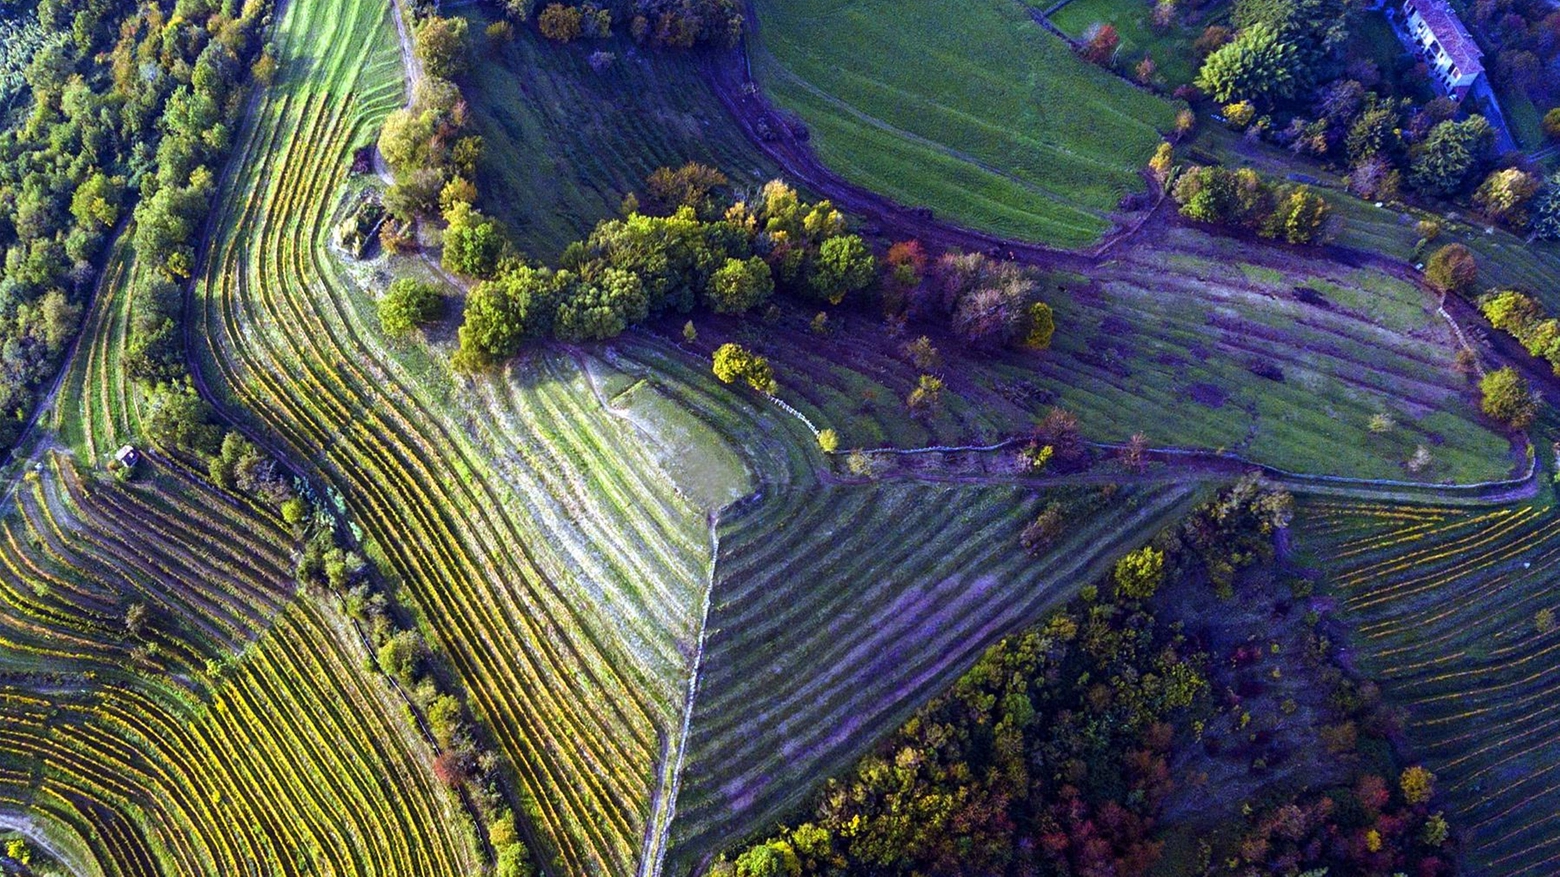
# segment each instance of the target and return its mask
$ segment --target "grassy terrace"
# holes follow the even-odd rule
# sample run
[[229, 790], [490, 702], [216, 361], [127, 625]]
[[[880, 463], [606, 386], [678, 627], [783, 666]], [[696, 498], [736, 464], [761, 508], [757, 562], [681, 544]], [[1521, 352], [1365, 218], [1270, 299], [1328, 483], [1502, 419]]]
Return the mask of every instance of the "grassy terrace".
[[1552, 802], [1560, 784], [1560, 713], [1553, 693], [1560, 684], [1560, 634], [1539, 629], [1534, 617], [1557, 604], [1552, 572], [1560, 555], [1560, 521], [1547, 490], [1542, 499], [1518, 505], [1472, 509], [1314, 500], [1301, 504], [1296, 548], [1325, 571], [1325, 582], [1354, 626], [1352, 650], [1364, 674], [1382, 680], [1386, 699], [1407, 708], [1407, 737], [1438, 777], [1437, 785], [1454, 810], [1447, 815], [1466, 836], [1466, 869], [1471, 873], [1504, 877], [1553, 873], [1560, 858], [1560, 825]]
[[[695, 160], [721, 168], [739, 185], [759, 184], [777, 175], [774, 167], [753, 148], [720, 105], [689, 54], [645, 50], [626, 37], [561, 46], [542, 39], [533, 27], [520, 27], [513, 42], [486, 50], [463, 89], [487, 150], [477, 181], [483, 196], [481, 207], [509, 223], [524, 251], [552, 262], [567, 244], [586, 236], [598, 220], [617, 214], [624, 195], [641, 189], [645, 178], [657, 168]], [[471, 33], [480, 34], [489, 19], [483, 6], [464, 6], [459, 12], [471, 20]], [[595, 51], [613, 52], [617, 60], [598, 73], [588, 60]]]
[[[821, 339], [806, 330], [813, 311], [799, 309], [773, 328], [704, 321], [771, 357], [785, 398], [823, 427], [835, 428], [844, 448], [994, 442], [1023, 432], [1054, 403], [1075, 412], [1090, 439], [1122, 441], [1141, 430], [1154, 445], [1225, 449], [1262, 463], [1301, 473], [1434, 482], [1499, 479], [1518, 466], [1506, 438], [1490, 429], [1476, 412], [1474, 388], [1452, 368], [1456, 344], [1432, 297], [1390, 276], [1292, 251], [1254, 252], [1239, 241], [1174, 227], [1122, 249], [1091, 278], [1055, 274], [1045, 279], [1041, 292], [1055, 310], [1058, 329], [1051, 350], [968, 354], [957, 340], [916, 325], [897, 339], [866, 316], [850, 315], [836, 334]], [[929, 417], [911, 416], [903, 402], [919, 375], [898, 348], [921, 331], [932, 331], [947, 385], [941, 410]], [[1432, 452], [1434, 463], [1416, 474], [1403, 466], [1421, 443]], [[1389, 414], [1396, 426], [1382, 435], [1368, 429], [1374, 414]], [[709, 348], [726, 339], [718, 331], [701, 331]]]
[[1031, 20], [1028, 8], [1013, 0], [984, 0], [953, 6], [926, 1], [859, 0], [845, 4], [815, 0], [758, 0], [758, 37], [751, 46], [754, 72], [768, 95], [803, 119], [823, 160], [847, 179], [907, 204], [927, 206], [954, 222], [1007, 235], [1068, 246], [1091, 243], [1110, 226], [1106, 218], [1124, 192], [1143, 187], [1138, 173], [1173, 120], [1173, 106], [1077, 59], [1067, 46]]

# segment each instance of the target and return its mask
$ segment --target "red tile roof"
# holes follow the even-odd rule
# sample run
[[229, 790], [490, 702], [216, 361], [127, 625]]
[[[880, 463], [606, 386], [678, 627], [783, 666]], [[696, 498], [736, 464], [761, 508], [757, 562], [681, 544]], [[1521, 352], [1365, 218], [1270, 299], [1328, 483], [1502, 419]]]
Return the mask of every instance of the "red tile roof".
[[1405, 7], [1417, 12], [1460, 73], [1464, 75], [1477, 75], [1483, 71], [1481, 60], [1482, 52], [1457, 15], [1444, 0], [1406, 0]]

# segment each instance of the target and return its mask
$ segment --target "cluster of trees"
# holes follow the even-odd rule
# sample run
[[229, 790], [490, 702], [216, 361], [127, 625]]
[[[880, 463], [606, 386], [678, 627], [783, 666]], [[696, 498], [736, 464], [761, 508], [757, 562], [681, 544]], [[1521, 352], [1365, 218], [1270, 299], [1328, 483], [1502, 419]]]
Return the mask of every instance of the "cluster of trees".
[[1180, 213], [1190, 219], [1253, 232], [1265, 238], [1280, 239], [1296, 244], [1316, 242], [1321, 236], [1330, 209], [1323, 198], [1304, 185], [1276, 184], [1262, 180], [1254, 170], [1243, 168], [1235, 170], [1219, 167], [1192, 166], [1181, 172], [1174, 183], [1173, 195], [1180, 207]]
[[414, 22], [414, 50], [427, 75], [416, 85], [410, 105], [387, 116], [378, 141], [378, 149], [393, 174], [393, 183], [383, 196], [383, 206], [391, 218], [381, 226], [380, 242], [389, 252], [401, 252], [416, 247], [415, 224], [419, 219], [437, 217], [444, 223], [442, 260], [446, 269], [468, 276], [481, 276], [493, 271], [506, 244], [502, 228], [474, 207], [479, 194], [474, 181], [484, 146], [482, 138], [469, 132], [470, 110], [453, 78], [465, 73], [471, 60], [466, 19], [427, 13]]
[[672, 211], [668, 216], [641, 212], [636, 198], [627, 199], [625, 217], [601, 222], [587, 239], [570, 245], [556, 269], [531, 265], [511, 256], [500, 256], [490, 277], [468, 295], [455, 364], [464, 369], [480, 368], [517, 353], [526, 339], [598, 340], [613, 337], [649, 316], [670, 311], [688, 313], [698, 304], [718, 313], [739, 314], [763, 305], [776, 290], [835, 305], [870, 285], [876, 278], [876, 259], [860, 236], [846, 233], [842, 215], [827, 201], [806, 205], [789, 186], [775, 180], [764, 187], [752, 205], [740, 200], [724, 206], [709, 193], [726, 178], [697, 165], [664, 174], [651, 191], [653, 202]]
[[535, 18], [542, 35], [564, 43], [583, 37], [603, 38], [609, 35], [614, 24], [624, 22], [636, 42], [658, 47], [687, 49], [700, 45], [732, 46], [741, 38], [744, 23], [739, 0], [600, 0], [582, 3], [548, 2], [544, 5], [537, 0], [494, 0], [508, 16], [522, 22]]
[[137, 4], [84, 0], [41, 0], [35, 10], [39, 27], [54, 37], [26, 44], [31, 50], [21, 77], [26, 86], [0, 137], [0, 413], [0, 448], [9, 447], [35, 403], [36, 390], [55, 369], [79, 319], [79, 302], [89, 293], [104, 246], [138, 198], [136, 244], [142, 263], [180, 280], [193, 269], [193, 244], [210, 202], [216, 164], [226, 150], [244, 99], [243, 81], [252, 62], [259, 73], [267, 71], [258, 36], [269, 15], [270, 3], [231, 4], [210, 0]]
[[1482, 33], [1491, 45], [1500, 48], [1493, 58], [1486, 58], [1485, 63], [1496, 83], [1517, 92], [1524, 93], [1538, 106], [1553, 106], [1560, 101], [1560, 93], [1552, 76], [1545, 74], [1560, 54], [1560, 44], [1554, 37], [1560, 30], [1560, 16], [1553, 7], [1541, 0], [1478, 0], [1467, 5], [1465, 15], [1470, 25]]
[[1548, 315], [1541, 304], [1533, 297], [1512, 290], [1490, 292], [1479, 300], [1480, 309], [1494, 327], [1510, 334], [1519, 340], [1531, 355], [1545, 359], [1560, 373], [1560, 320]]
[[1337, 65], [1338, 55], [1349, 37], [1350, 12], [1343, 0], [1237, 0], [1230, 17], [1234, 30], [1225, 29], [1203, 44], [1209, 49], [1195, 84], [1220, 103], [1250, 102], [1265, 112], [1310, 91], [1329, 76]]
[[[1391, 71], [1397, 76], [1386, 76], [1368, 59], [1344, 55], [1354, 8], [1340, 0], [1237, 0], [1229, 26], [1211, 25], [1196, 44], [1205, 57], [1195, 85], [1222, 106], [1227, 123], [1347, 171], [1351, 189], [1363, 198], [1382, 200], [1396, 198], [1405, 186], [1432, 198], [1459, 198], [1480, 190], [1475, 204], [1491, 219], [1525, 229], [1530, 215], [1520, 207], [1543, 187], [1541, 179], [1523, 167], [1495, 167], [1493, 130], [1481, 115], [1460, 116], [1458, 103], [1443, 97], [1418, 105], [1400, 94], [1414, 77], [1424, 80], [1424, 69]], [[1548, 47], [1556, 45], [1551, 33], [1543, 34]], [[1529, 0], [1499, 0], [1509, 7]]]
[[1444, 813], [1430, 809], [1434, 775], [1418, 765], [1403, 770], [1394, 784], [1376, 773], [1362, 772], [1352, 784], [1309, 794], [1253, 814], [1243, 828], [1232, 873], [1244, 877], [1278, 874], [1320, 873], [1381, 874], [1405, 874], [1438, 875], [1452, 872], [1456, 849]]
[[917, 240], [897, 242], [888, 251], [880, 287], [885, 313], [892, 322], [924, 321], [941, 324], [970, 346], [989, 348], [1017, 345], [1038, 349], [1048, 348], [1055, 330], [1054, 312], [1039, 296], [1039, 285], [1035, 273], [1018, 265], [975, 252], [947, 251], [933, 263]]
[[716, 377], [724, 383], [744, 382], [756, 391], [772, 395], [777, 391], [778, 386], [774, 376], [772, 367], [766, 358], [754, 353], [735, 343], [725, 343], [715, 350], [712, 359], [712, 368]]

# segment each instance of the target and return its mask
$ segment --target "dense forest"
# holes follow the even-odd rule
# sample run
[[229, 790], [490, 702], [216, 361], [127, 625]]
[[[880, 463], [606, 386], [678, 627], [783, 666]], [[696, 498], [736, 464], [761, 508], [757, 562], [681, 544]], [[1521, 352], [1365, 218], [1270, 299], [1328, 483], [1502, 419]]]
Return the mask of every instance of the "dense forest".
[[131, 369], [150, 382], [164, 382], [181, 372], [177, 323], [178, 295], [172, 285], [188, 278], [194, 266], [196, 244], [221, 164], [244, 106], [251, 66], [262, 80], [274, 66], [262, 52], [260, 33], [271, 13], [268, 0], [184, 0], [135, 3], [124, 0], [41, 0], [35, 8], [12, 11], [35, 17], [39, 32], [53, 36], [35, 40], [21, 76], [27, 87], [16, 92], [0, 138], [0, 348], [0, 448], [13, 444], [72, 337], [109, 243], [133, 214], [135, 222], [134, 244], [143, 265], [152, 268], [162, 284], [137, 297]]

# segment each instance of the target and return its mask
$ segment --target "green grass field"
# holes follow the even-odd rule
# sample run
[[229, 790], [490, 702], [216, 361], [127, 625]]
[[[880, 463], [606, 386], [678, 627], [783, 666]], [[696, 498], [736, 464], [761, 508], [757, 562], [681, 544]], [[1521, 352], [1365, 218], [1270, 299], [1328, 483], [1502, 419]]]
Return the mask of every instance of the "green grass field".
[[1295, 544], [1304, 559], [1320, 567], [1342, 618], [1352, 623], [1351, 650], [1365, 675], [1381, 680], [1387, 701], [1406, 710], [1406, 738], [1437, 776], [1437, 787], [1450, 807], [1447, 816], [1463, 837], [1465, 873], [1507, 877], [1553, 873], [1560, 858], [1560, 825], [1552, 802], [1560, 784], [1560, 716], [1553, 693], [1560, 684], [1560, 635], [1535, 621], [1540, 610], [1557, 608], [1553, 571], [1560, 556], [1560, 520], [1548, 490], [1538, 501], [1472, 509], [1309, 499], [1299, 506]]
[[[1191, 82], [1196, 76], [1198, 67], [1192, 45], [1202, 28], [1174, 25], [1162, 31], [1154, 27], [1152, 21], [1153, 4], [1133, 0], [1073, 0], [1051, 17], [1052, 22], [1071, 37], [1081, 40], [1092, 26], [1107, 23], [1115, 26], [1121, 39], [1116, 58], [1121, 69], [1131, 74], [1144, 56], [1152, 57], [1158, 72], [1157, 78], [1167, 92]], [[1037, 0], [1036, 6], [1046, 5]]]
[[[523, 250], [537, 258], [553, 261], [567, 244], [588, 234], [598, 220], [616, 215], [626, 193], [642, 190], [644, 179], [656, 168], [698, 161], [720, 168], [739, 186], [761, 184], [777, 175], [772, 165], [752, 146], [714, 97], [689, 54], [649, 51], [625, 37], [563, 46], [543, 40], [532, 27], [520, 27], [513, 42], [483, 49], [462, 89], [487, 149], [477, 181], [482, 197], [480, 207], [510, 224]], [[471, 22], [471, 33], [480, 34], [489, 19], [481, 7], [469, 6], [460, 10]], [[617, 59], [601, 72], [593, 70], [588, 60], [595, 51], [610, 51]]]
[[928, 206], [945, 219], [1001, 234], [1073, 247], [1091, 243], [1110, 227], [1106, 217], [1125, 192], [1143, 188], [1137, 173], [1174, 120], [1173, 106], [1077, 59], [1065, 44], [1033, 23], [1025, 6], [1010, 0], [982, 0], [954, 7], [923, 0], [858, 0], [844, 4], [812, 0], [757, 2], [758, 36], [752, 47], [754, 73], [769, 96], [805, 121], [822, 160], [847, 179], [907, 204]]

